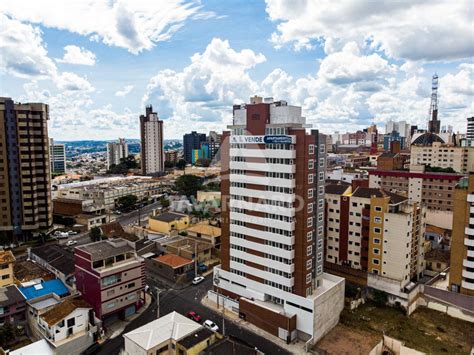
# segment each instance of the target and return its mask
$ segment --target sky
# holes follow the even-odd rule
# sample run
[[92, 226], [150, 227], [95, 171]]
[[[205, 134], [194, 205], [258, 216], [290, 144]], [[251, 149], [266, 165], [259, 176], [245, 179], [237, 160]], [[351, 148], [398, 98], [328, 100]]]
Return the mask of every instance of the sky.
[[44, 102], [50, 105], [49, 135], [57, 140], [139, 138], [139, 116], [150, 103], [164, 122], [164, 136], [169, 139], [180, 138], [189, 131], [225, 130], [232, 120], [232, 105], [246, 102], [255, 94], [301, 106], [308, 122], [324, 133], [345, 132], [360, 129], [374, 123], [381, 127], [389, 120], [404, 120], [425, 129], [429, 115], [432, 75], [439, 75], [439, 117], [444, 125], [452, 125], [456, 131], [466, 132], [466, 118], [474, 115], [474, 1], [404, 0], [392, 1], [356, 0], [241, 0], [33, 0], [0, 1], [0, 94], [21, 102]]

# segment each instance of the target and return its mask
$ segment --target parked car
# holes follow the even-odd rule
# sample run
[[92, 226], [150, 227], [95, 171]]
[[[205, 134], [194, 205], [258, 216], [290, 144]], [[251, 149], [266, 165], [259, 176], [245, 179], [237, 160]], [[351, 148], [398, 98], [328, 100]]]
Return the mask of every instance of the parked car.
[[203, 326], [214, 332], [218, 332], [219, 331], [219, 327], [213, 322], [210, 320], [206, 320], [205, 322], [204, 320]]
[[195, 285], [197, 285], [203, 281], [204, 281], [205, 278], [201, 276], [197, 276], [199, 277], [195, 277], [192, 281], [192, 284]]
[[67, 233], [70, 235], [76, 235], [79, 233], [75, 231], [68, 231]]
[[200, 323], [202, 321], [202, 317], [195, 312], [194, 311], [190, 311], [185, 315], [189, 318], [195, 321], [196, 322]]
[[71, 246], [77, 244], [77, 241], [73, 240], [69, 240], [66, 244], [66, 246]]
[[208, 270], [208, 268], [205, 264], [201, 263], [198, 263], [198, 269], [202, 272], [204, 272]]
[[64, 232], [60, 232], [57, 236], [56, 234], [56, 238], [59, 239], [67, 239], [69, 236], [69, 234]]

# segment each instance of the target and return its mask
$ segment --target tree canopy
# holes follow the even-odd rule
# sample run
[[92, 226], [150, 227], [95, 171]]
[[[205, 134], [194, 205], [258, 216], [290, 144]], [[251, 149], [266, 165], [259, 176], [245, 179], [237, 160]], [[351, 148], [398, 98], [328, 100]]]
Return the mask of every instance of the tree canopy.
[[195, 196], [197, 195], [197, 191], [202, 188], [202, 183], [201, 178], [193, 175], [184, 175], [177, 178], [175, 185], [175, 189], [180, 195], [184, 195], [188, 197]]
[[133, 155], [129, 155], [125, 158], [121, 158], [119, 164], [112, 164], [107, 172], [110, 174], [126, 174], [130, 171], [129, 170], [138, 168], [138, 164], [134, 156]]
[[456, 173], [456, 171], [452, 168], [451, 167], [445, 168], [434, 166], [432, 166], [428, 164], [428, 165], [425, 166], [425, 171], [428, 172], [432, 172], [449, 173]]
[[176, 168], [181, 169], [179, 170], [184, 170], [184, 169], [186, 165], [186, 161], [184, 159], [180, 159], [176, 164]]
[[121, 197], [117, 200], [117, 204], [120, 208], [127, 209], [131, 208], [132, 207], [136, 204], [138, 200], [137, 196], [133, 195], [127, 195]]
[[89, 233], [90, 239], [93, 241], [97, 241], [101, 240], [102, 235], [101, 231], [99, 227], [92, 227]]

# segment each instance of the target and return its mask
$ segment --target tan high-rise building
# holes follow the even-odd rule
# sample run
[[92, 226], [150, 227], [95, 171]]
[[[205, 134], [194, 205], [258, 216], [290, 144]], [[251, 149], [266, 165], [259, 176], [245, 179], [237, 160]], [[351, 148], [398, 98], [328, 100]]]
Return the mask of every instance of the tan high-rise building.
[[431, 145], [412, 145], [411, 148], [410, 165], [429, 165], [432, 167], [447, 168], [451, 168], [456, 172], [463, 173], [467, 173], [474, 170], [474, 147], [462, 147], [449, 144], [444, 144], [440, 142], [435, 142]]
[[458, 292], [472, 296], [474, 296], [474, 172], [470, 172], [468, 179], [461, 180], [454, 193], [454, 203], [453, 224], [451, 244], [450, 277], [450, 289], [454, 292]]
[[326, 262], [346, 266], [398, 281], [403, 289], [411, 280], [415, 280], [421, 277], [424, 269], [424, 255], [422, 247], [424, 239], [424, 220], [425, 208], [416, 203], [409, 202], [408, 198], [382, 189], [357, 187], [354, 191], [350, 185], [337, 185], [331, 184], [326, 186], [327, 221], [326, 240]]
[[42, 103], [14, 103], [12, 99], [2, 97], [0, 101], [0, 231], [5, 232], [12, 240], [25, 239], [30, 235], [45, 229], [52, 225], [51, 180], [47, 122], [49, 118], [49, 106]]
[[163, 121], [159, 119], [157, 113], [153, 111], [152, 105], [150, 105], [146, 107], [146, 114], [140, 116], [141, 149], [141, 162], [142, 174], [147, 175], [151, 175], [163, 172], [164, 170], [164, 160], [163, 137]]

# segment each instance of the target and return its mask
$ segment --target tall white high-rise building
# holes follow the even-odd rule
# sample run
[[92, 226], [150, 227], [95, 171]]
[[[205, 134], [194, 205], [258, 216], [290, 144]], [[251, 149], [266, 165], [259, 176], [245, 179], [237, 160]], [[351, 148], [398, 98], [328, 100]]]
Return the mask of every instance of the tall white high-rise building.
[[153, 107], [150, 105], [146, 107], [146, 114], [140, 116], [141, 149], [141, 162], [142, 174], [149, 175], [160, 173], [164, 171], [164, 160], [163, 137], [163, 121], [159, 119], [157, 113], [153, 111]]
[[344, 301], [344, 279], [323, 272], [324, 249], [326, 137], [316, 130], [306, 131], [309, 126], [301, 113], [301, 107], [291, 106], [285, 102], [253, 97], [250, 104], [233, 106], [234, 117], [230, 132], [224, 132], [221, 147], [222, 234], [221, 241], [221, 265], [214, 268], [214, 286], [221, 293], [238, 301], [240, 317], [289, 342], [297, 337], [315, 342], [337, 324]]
[[128, 145], [125, 140], [125, 138], [120, 138], [119, 137], [118, 142], [112, 142], [107, 144], [107, 165], [109, 169], [112, 165], [117, 165], [121, 162], [119, 161], [123, 158], [126, 158], [129, 154], [128, 149]]

